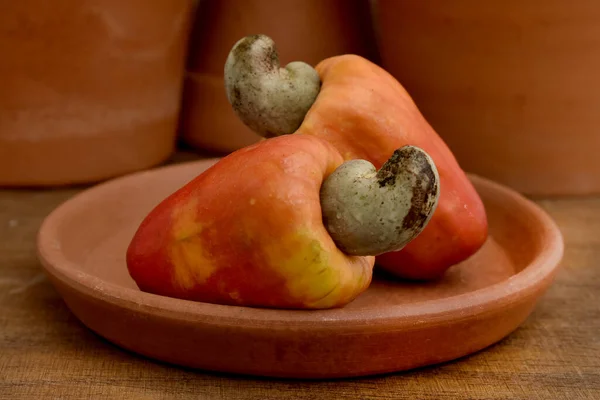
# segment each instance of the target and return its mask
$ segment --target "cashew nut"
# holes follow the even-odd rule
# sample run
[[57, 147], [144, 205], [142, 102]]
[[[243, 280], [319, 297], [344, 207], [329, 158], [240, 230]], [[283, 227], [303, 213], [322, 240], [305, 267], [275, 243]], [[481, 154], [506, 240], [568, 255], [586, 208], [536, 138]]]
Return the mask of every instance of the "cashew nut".
[[226, 61], [224, 73], [227, 97], [234, 110], [241, 120], [255, 132], [267, 138], [295, 132], [300, 126], [306, 114], [314, 102], [320, 90], [320, 77], [314, 68], [304, 62], [291, 62], [284, 68], [280, 68], [279, 57], [273, 40], [265, 35], [252, 35], [239, 40], [232, 48]]
[[325, 179], [322, 185], [320, 194], [323, 218], [325, 226], [338, 248], [350, 255], [378, 255], [386, 252], [400, 250], [420, 233], [425, 227], [436, 209], [439, 196], [439, 176], [435, 164], [428, 154], [418, 147], [404, 146], [394, 152], [390, 159], [377, 171], [370, 162], [363, 160], [351, 160], [344, 163]]

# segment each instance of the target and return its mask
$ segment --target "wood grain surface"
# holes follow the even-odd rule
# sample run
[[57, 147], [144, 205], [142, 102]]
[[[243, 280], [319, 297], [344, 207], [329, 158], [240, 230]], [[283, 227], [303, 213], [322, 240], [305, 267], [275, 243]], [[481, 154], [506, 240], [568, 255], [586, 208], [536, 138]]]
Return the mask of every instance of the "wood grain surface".
[[445, 364], [409, 372], [357, 379], [322, 381], [272, 380], [188, 370], [152, 361], [124, 351], [93, 334], [73, 316], [45, 277], [35, 255], [35, 235], [42, 220], [54, 207], [84, 188], [49, 190], [0, 190], [0, 399], [257, 399], [558, 399], [600, 399], [600, 198], [536, 200], [556, 219], [565, 237], [566, 249], [562, 268], [554, 284], [525, 324], [502, 342], [472, 356]]

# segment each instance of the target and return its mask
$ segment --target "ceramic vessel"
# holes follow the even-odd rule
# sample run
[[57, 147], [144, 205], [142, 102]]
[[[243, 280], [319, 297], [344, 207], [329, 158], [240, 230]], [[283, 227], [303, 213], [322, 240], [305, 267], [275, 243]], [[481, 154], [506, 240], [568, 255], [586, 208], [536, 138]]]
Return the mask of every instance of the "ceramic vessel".
[[221, 152], [229, 152], [258, 141], [259, 137], [244, 125], [235, 114], [227, 100], [224, 87], [223, 70], [226, 58], [233, 45], [244, 36], [261, 33], [272, 37], [277, 44], [282, 64], [298, 60], [314, 65], [324, 58], [339, 54], [354, 53], [373, 58], [375, 53], [373, 43], [368, 2], [364, 0], [230, 0], [216, 1], [206, 0], [199, 3], [191, 46], [185, 90], [181, 133], [184, 141], [197, 148]]
[[141, 292], [127, 272], [125, 253], [131, 239], [145, 215], [162, 200], [210, 166], [215, 160], [206, 160], [143, 172], [111, 181], [84, 192], [64, 203], [45, 220], [39, 233], [38, 252], [51, 280], [75, 315], [88, 327], [119, 346], [159, 360], [197, 368], [257, 375], [302, 378], [324, 378], [358, 376], [403, 370], [450, 360], [478, 351], [508, 335], [525, 320], [552, 281], [563, 252], [562, 237], [554, 222], [536, 205], [515, 192], [485, 179], [472, 178], [488, 212], [490, 236], [480, 251], [463, 263], [452, 266], [442, 280], [428, 283], [408, 283], [377, 273], [369, 289], [344, 308], [317, 311], [262, 309], [193, 302]]
[[187, 46], [193, 5], [192, 0], [130, 0], [126, 1], [74, 0], [24, 0], [5, 2], [0, 6], [0, 154], [0, 185], [17, 186], [73, 184], [100, 180], [155, 165], [169, 156], [174, 148]]
[[596, 154], [600, 144], [600, 3], [594, 0], [567, 2], [560, 0], [453, 0], [407, 1], [377, 0], [376, 18], [383, 66], [399, 79], [411, 94], [426, 117], [451, 148], [464, 168], [509, 185], [524, 193], [538, 195], [600, 193], [600, 162]]

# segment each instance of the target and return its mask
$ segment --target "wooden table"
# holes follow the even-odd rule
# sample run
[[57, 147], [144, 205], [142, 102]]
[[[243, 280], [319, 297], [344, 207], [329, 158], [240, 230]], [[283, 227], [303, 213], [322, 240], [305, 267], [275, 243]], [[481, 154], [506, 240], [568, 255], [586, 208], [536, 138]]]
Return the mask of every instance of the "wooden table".
[[0, 190], [0, 399], [257, 399], [572, 399], [600, 399], [600, 198], [537, 200], [556, 219], [565, 236], [566, 248], [562, 269], [552, 287], [523, 326], [500, 343], [472, 356], [446, 364], [410, 372], [351, 380], [315, 381], [271, 380], [188, 370], [155, 362], [121, 350], [92, 333], [73, 316], [45, 277], [35, 253], [35, 236], [42, 219], [56, 206], [84, 188], [52, 190]]

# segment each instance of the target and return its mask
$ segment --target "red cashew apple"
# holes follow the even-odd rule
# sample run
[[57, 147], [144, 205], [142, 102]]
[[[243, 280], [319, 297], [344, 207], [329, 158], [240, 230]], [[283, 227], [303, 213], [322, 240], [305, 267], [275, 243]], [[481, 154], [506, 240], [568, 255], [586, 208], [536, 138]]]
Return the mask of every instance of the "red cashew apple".
[[128, 271], [141, 290], [165, 296], [212, 303], [264, 307], [309, 309], [341, 307], [354, 299], [370, 285], [375, 255], [402, 247], [420, 233], [434, 212], [439, 194], [438, 175], [432, 159], [420, 149], [410, 146], [400, 147], [378, 171], [368, 162], [359, 159], [346, 162], [334, 146], [318, 137], [298, 134], [273, 138], [235, 152], [222, 159], [164, 200], [146, 216], [131, 241], [126, 256]]

